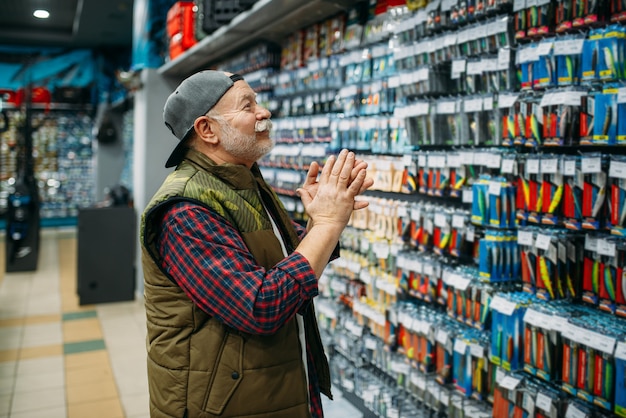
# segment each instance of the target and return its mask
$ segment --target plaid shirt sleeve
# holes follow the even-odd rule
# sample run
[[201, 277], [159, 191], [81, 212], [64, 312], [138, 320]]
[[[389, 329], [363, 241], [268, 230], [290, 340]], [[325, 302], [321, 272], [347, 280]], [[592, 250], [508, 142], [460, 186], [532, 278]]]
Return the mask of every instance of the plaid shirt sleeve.
[[272, 335], [314, 297], [318, 295], [317, 279], [308, 261], [296, 251], [268, 270], [258, 265], [237, 230], [222, 217], [196, 204], [184, 202], [175, 204], [164, 215], [161, 232], [158, 239], [158, 250], [162, 258], [162, 267], [203, 311], [215, 317], [228, 326], [246, 333], [261, 335]]

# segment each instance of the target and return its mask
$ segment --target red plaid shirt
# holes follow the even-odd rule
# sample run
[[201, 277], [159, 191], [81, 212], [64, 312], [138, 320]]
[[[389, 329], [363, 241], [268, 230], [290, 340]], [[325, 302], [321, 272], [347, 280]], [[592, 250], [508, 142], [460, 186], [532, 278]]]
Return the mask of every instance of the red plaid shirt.
[[[296, 251], [268, 270], [258, 265], [247, 248], [239, 232], [224, 218], [197, 204], [182, 202], [174, 205], [165, 213], [157, 245], [162, 261], [162, 267], [203, 311], [230, 327], [246, 333], [258, 335], [272, 335], [306, 306], [318, 293], [317, 279], [307, 260]], [[307, 341], [307, 354], [311, 411], [313, 418], [322, 418], [323, 414], [317, 375]], [[293, 222], [300, 236], [306, 232], [303, 227]]]

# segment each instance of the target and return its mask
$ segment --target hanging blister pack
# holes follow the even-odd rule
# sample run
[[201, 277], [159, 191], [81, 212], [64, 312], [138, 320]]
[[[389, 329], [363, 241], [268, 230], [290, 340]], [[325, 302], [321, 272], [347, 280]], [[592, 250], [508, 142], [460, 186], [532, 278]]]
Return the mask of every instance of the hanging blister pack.
[[574, 85], [578, 85], [581, 79], [582, 57], [583, 49], [585, 42], [585, 37], [582, 33], [581, 35], [571, 34], [556, 39], [554, 45], [554, 55], [556, 59], [557, 85], [561, 87]]
[[608, 219], [607, 226], [611, 229], [611, 234], [621, 236], [626, 236], [626, 158], [623, 156], [611, 156], [608, 174], [609, 180], [610, 196], [608, 212]]
[[433, 144], [440, 145], [464, 145], [464, 141], [467, 137], [463, 131], [463, 126], [460, 115], [461, 100], [456, 98], [443, 98], [435, 101], [433, 112], [433, 124], [434, 128], [432, 133], [433, 139]]
[[565, 156], [563, 164], [563, 184], [564, 182], [562, 211], [564, 218], [564, 226], [570, 230], [582, 230], [582, 222], [583, 218], [582, 209], [582, 200], [584, 184], [584, 177], [581, 165], [581, 158], [578, 156]]
[[497, 104], [501, 119], [500, 127], [501, 135], [501, 145], [506, 146], [514, 146], [516, 138], [521, 137], [519, 118], [519, 101], [518, 103], [519, 93], [504, 92], [499, 94]]
[[581, 167], [583, 176], [582, 207], [582, 214], [583, 218], [582, 229], [600, 230], [604, 227], [604, 223], [606, 216], [607, 174], [605, 170], [605, 161], [602, 155], [597, 153], [582, 154]]
[[581, 68], [581, 83], [586, 84], [591, 84], [600, 81], [600, 74], [599, 70], [601, 63], [601, 52], [600, 41], [604, 35], [604, 29], [591, 29], [589, 34], [583, 45]]
[[556, 62], [553, 49], [554, 39], [550, 38], [545, 38], [537, 43], [536, 52], [536, 60], [533, 65], [533, 71], [532, 90], [542, 90], [555, 87], [557, 83], [557, 79]]

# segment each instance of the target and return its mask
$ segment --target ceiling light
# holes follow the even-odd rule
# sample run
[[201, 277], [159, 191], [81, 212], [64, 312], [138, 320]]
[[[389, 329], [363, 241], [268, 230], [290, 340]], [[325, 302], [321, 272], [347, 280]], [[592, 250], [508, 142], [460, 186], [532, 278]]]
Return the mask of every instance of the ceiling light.
[[41, 9], [33, 11], [33, 15], [37, 18], [44, 19], [47, 19], [49, 16], [49, 12], [46, 10]]

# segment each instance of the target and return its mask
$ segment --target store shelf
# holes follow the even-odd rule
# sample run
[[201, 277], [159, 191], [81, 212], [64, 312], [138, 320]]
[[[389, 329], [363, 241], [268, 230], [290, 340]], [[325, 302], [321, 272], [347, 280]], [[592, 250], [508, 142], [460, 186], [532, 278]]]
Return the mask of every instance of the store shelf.
[[174, 77], [184, 77], [199, 69], [216, 63], [221, 59], [229, 56], [248, 46], [261, 41], [271, 41], [279, 44], [284, 40], [285, 36], [347, 9], [349, 5], [354, 4], [354, 0], [260, 0], [249, 10], [244, 12], [237, 16], [227, 25], [221, 27], [175, 59], [161, 66], [158, 71], [162, 75]]

